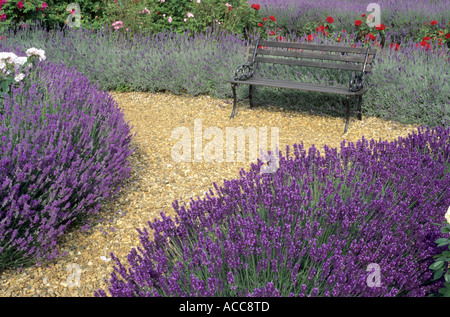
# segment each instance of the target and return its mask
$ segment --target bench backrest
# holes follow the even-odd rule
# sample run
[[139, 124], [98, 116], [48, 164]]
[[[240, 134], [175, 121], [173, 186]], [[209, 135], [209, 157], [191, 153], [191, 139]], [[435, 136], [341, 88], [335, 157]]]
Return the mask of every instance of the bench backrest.
[[[260, 40], [258, 46], [268, 48], [258, 48], [256, 54], [254, 62], [277, 64], [283, 64], [301, 66], [325, 68], [354, 71], [362, 71], [367, 50], [366, 48], [343, 47], [317, 44], [293, 43]], [[374, 48], [370, 48], [364, 72], [369, 73], [372, 69], [371, 65], [375, 57], [377, 50]], [[250, 63], [253, 59], [254, 47], [250, 47], [248, 60]]]

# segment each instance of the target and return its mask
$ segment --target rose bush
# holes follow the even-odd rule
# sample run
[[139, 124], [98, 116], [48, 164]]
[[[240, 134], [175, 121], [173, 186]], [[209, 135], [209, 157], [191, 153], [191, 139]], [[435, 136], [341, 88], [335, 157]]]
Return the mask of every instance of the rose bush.
[[253, 31], [259, 21], [258, 10], [250, 6], [243, 0], [184, 0], [175, 2], [171, 1], [160, 0], [142, 1], [127, 0], [125, 1], [116, 1], [105, 4], [106, 20], [107, 25], [109, 26], [118, 21], [123, 21], [123, 27], [119, 32], [127, 32], [129, 37], [140, 32], [148, 32], [157, 33], [171, 29], [177, 33], [183, 33], [185, 29], [194, 32], [205, 32], [207, 28], [213, 28], [217, 26], [222, 30], [238, 34], [242, 34], [244, 38], [247, 38], [246, 33]]
[[12, 24], [26, 24], [31, 23], [37, 19], [42, 19], [46, 14], [48, 10], [48, 5], [46, 1], [38, 0], [29, 0], [25, 1], [21, 0], [10, 0], [6, 1], [3, 1], [1, 8], [0, 15], [0, 23], [3, 30], [10, 28]]

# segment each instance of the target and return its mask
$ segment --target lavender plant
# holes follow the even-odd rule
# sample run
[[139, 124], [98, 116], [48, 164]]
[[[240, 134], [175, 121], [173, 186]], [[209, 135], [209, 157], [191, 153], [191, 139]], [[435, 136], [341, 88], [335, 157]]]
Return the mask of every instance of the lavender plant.
[[[334, 16], [337, 27], [346, 30], [351, 30], [354, 22], [362, 14], [366, 13], [367, 6], [370, 2], [359, 0], [332, 0], [320, 0], [312, 2], [305, 0], [253, 0], [248, 2], [250, 4], [257, 3], [261, 5], [261, 15], [266, 16], [275, 15], [278, 22], [286, 32], [294, 32], [299, 36], [305, 34], [305, 26], [312, 21], [321, 22], [328, 16]], [[387, 34], [394, 38], [408, 40], [414, 37], [424, 24], [436, 19], [441, 28], [448, 23], [448, 5], [446, 1], [436, 1], [432, 2], [425, 0], [416, 0], [407, 2], [390, 0], [380, 0], [375, 2], [380, 5], [382, 23], [388, 27]]]
[[40, 259], [51, 259], [57, 256], [57, 239], [72, 225], [84, 223], [88, 215], [97, 213], [103, 200], [113, 195], [120, 187], [120, 182], [129, 176], [128, 158], [132, 152], [130, 129], [112, 97], [102, 91], [74, 69], [67, 68], [62, 64], [56, 64], [46, 61], [36, 66], [37, 72], [33, 73], [32, 84], [26, 89], [22, 82], [18, 88], [13, 88], [11, 97], [7, 96], [4, 102], [4, 110], [0, 118], [0, 269], [31, 265]]
[[[191, 200], [189, 208], [174, 200], [173, 205], [177, 215], [174, 220], [161, 213], [161, 218], [147, 222], [154, 239], [147, 228], [138, 231], [142, 245], [128, 254], [128, 270], [112, 252], [111, 256], [117, 263], [110, 277], [108, 291], [111, 296], [423, 296], [441, 287], [443, 282], [430, 283], [432, 274], [428, 268], [434, 255], [441, 250], [433, 242], [439, 235], [439, 229], [433, 223], [442, 216], [450, 202], [448, 187], [450, 183], [450, 129], [441, 127], [431, 130], [427, 128], [392, 142], [367, 141], [363, 138], [355, 144], [342, 142], [340, 153], [325, 146], [323, 157], [313, 145], [307, 152], [302, 145], [294, 144], [293, 157], [288, 146], [286, 157], [280, 156], [280, 167], [275, 174], [263, 174], [259, 172], [262, 163], [254, 164], [249, 172], [241, 170], [241, 178], [224, 182], [222, 187], [215, 186], [204, 199]], [[381, 283], [378, 288], [369, 286], [367, 268], [373, 262], [381, 267]], [[107, 296], [106, 291], [99, 288], [95, 296]]]
[[[100, 30], [95, 33], [82, 29], [64, 34], [63, 30], [48, 33], [37, 27], [21, 31], [15, 36], [9, 35], [2, 45], [12, 45], [16, 47], [27, 47], [40, 45], [51, 60], [60, 61], [70, 67], [74, 66], [92, 81], [97, 83], [102, 90], [162, 91], [167, 90], [177, 93], [187, 93], [194, 96], [204, 94], [220, 98], [231, 98], [231, 90], [227, 82], [232, 77], [237, 66], [246, 62], [245, 51], [256, 36], [248, 36], [252, 41], [244, 41], [231, 34], [225, 34], [216, 29], [210, 29], [207, 33], [181, 34], [166, 31], [159, 34], [137, 34], [131, 43], [122, 36], [115, 37], [112, 30]], [[450, 86], [448, 80], [448, 48], [426, 50], [410, 42], [400, 41], [400, 51], [387, 46], [378, 52], [373, 71], [367, 78], [367, 85], [372, 88], [365, 96], [363, 106], [363, 115], [375, 116], [407, 124], [414, 123], [433, 126], [439, 124], [446, 126], [449, 119], [450, 95]], [[255, 95], [255, 104], [265, 105], [270, 104], [302, 110], [338, 115], [344, 108], [340, 99], [323, 94], [306, 93], [299, 91], [285, 91], [262, 86]], [[351, 75], [344, 72], [288, 68], [276, 65], [276, 74], [288, 80], [323, 82], [346, 85]], [[355, 38], [355, 34], [335, 33], [332, 38], [316, 37], [310, 42], [303, 36], [292, 35], [292, 41], [313, 43], [327, 43], [335, 45], [349, 45]], [[242, 86], [238, 88], [238, 98], [245, 97], [248, 89]], [[268, 76], [274, 72], [262, 63], [261, 72]], [[387, 44], [393, 40], [389, 34], [385, 36]], [[342, 37], [342, 41], [337, 44], [337, 37]], [[389, 85], [385, 83], [385, 78], [389, 78]]]

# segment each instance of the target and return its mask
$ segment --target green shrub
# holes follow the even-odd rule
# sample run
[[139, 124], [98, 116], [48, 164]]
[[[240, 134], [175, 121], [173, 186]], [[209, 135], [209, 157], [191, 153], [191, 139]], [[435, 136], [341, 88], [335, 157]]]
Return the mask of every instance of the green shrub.
[[116, 25], [118, 30], [122, 32], [127, 33], [130, 37], [140, 32], [145, 33], [149, 31], [153, 33], [159, 33], [165, 30], [171, 29], [177, 33], [183, 33], [185, 29], [194, 32], [204, 32], [209, 28], [218, 27], [222, 30], [245, 35], [247, 30], [251, 32], [258, 27], [258, 21], [262, 20], [258, 16], [258, 11], [253, 8], [243, 0], [182, 0], [174, 2], [173, 1], [157, 0], [138, 1], [134, 0], [121, 0], [105, 2], [105, 19], [103, 20], [108, 27], [119, 21], [123, 22]]
[[[86, 28], [92, 28], [96, 29], [100, 28], [104, 19], [104, 10], [105, 5], [102, 1], [82, 0], [72, 1], [74, 0], [49, 0], [45, 1], [39, 0], [28, 0], [26, 1], [12, 0], [3, 4], [2, 13], [6, 14], [6, 19], [0, 23], [0, 30], [4, 31], [13, 27], [11, 25], [22, 24], [29, 26], [39, 20], [46, 30], [51, 30], [59, 27], [63, 27], [67, 22], [70, 13], [67, 9], [68, 4], [75, 3], [80, 6], [81, 20], [82, 25]], [[23, 3], [23, 8], [19, 5], [19, 1]]]

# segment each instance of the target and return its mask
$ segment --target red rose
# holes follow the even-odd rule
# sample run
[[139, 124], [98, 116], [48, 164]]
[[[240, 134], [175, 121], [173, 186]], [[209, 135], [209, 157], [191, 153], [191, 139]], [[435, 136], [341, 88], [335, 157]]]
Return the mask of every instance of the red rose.
[[427, 42], [428, 41], [432, 39], [428, 36], [426, 36], [423, 38], [423, 42]]
[[391, 43], [390, 45], [390, 49], [395, 48], [393, 49], [398, 50], [399, 46], [399, 44], [395, 43]]
[[338, 38], [338, 44], [341, 40], [341, 37]]
[[330, 16], [326, 18], [327, 23], [328, 23], [332, 24], [334, 21], [334, 19]]
[[312, 41], [314, 37], [311, 33], [310, 35], [308, 35], [307, 39], [308, 41]]
[[260, 5], [258, 4], [252, 4], [251, 7], [252, 8], [256, 10], [259, 10], [260, 9]]
[[450, 39], [450, 33], [448, 33], [445, 35], [446, 39]]
[[362, 22], [361, 20], [356, 20], [355, 23], [356, 26], [360, 26]]
[[347, 32], [344, 30], [346, 29], [342, 30], [343, 33]]
[[367, 36], [366, 34], [366, 39], [368, 36], [370, 40], [375, 40], [376, 37], [371, 33], [370, 32]]
[[427, 42], [425, 40], [421, 42], [418, 44], [422, 46], [420, 47], [426, 47], [426, 50], [428, 50], [431, 45]]
[[361, 17], [365, 17], [366, 15], [367, 14], [362, 14]]
[[23, 9], [24, 5], [25, 4], [21, 1], [20, 0], [17, 4], [17, 8], [19, 9]]
[[258, 26], [263, 27], [263, 24], [262, 23], [258, 23]]
[[272, 36], [276, 35], [275, 31], [270, 31], [270, 36]]
[[264, 16], [263, 21], [266, 22], [267, 20], [266, 16], [265, 18]]
[[317, 28], [316, 29], [317, 32], [324, 32], [324, 26], [323, 25]]
[[269, 19], [275, 22], [276, 20], [274, 16], [270, 16]]
[[433, 22], [432, 20], [430, 24], [432, 25], [436, 25], [437, 23], [436, 19], [435, 21], [434, 19]]
[[378, 24], [377, 26], [376, 24], [376, 29], [379, 30], [385, 30], [386, 26], [383, 24]]

